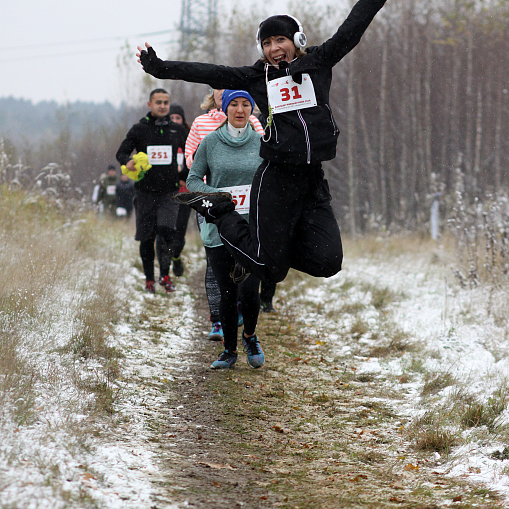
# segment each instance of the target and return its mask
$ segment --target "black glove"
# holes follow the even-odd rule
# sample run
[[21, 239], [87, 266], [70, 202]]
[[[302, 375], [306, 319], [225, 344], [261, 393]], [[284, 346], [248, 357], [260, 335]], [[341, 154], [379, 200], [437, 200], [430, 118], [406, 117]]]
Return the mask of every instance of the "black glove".
[[142, 50], [140, 56], [140, 60], [142, 65], [145, 72], [150, 73], [155, 69], [157, 61], [159, 60], [153, 48], [150, 47], [146, 50]]

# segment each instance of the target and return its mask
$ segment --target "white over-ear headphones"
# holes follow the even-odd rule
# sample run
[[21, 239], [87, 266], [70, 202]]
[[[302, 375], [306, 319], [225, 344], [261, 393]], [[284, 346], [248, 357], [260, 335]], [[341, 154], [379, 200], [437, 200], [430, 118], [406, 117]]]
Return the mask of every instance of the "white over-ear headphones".
[[[297, 23], [298, 27], [298, 31], [294, 33], [293, 41], [296, 47], [302, 50], [306, 46], [307, 42], [307, 38], [303, 30], [302, 23], [294, 17], [287, 14], [282, 15], [288, 17], [292, 19]], [[262, 41], [260, 41], [260, 27], [265, 22], [261, 22], [259, 26], [257, 31], [256, 38], [256, 43], [259, 54], [262, 59], [265, 56], [262, 45]]]

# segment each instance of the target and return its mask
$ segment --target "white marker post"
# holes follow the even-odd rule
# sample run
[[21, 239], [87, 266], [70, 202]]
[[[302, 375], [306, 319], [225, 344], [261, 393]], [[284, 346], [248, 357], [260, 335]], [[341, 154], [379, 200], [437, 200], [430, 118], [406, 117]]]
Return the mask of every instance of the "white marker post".
[[439, 234], [439, 201], [440, 193], [436, 193], [433, 199], [431, 210], [431, 238], [434, 240], [438, 240]]

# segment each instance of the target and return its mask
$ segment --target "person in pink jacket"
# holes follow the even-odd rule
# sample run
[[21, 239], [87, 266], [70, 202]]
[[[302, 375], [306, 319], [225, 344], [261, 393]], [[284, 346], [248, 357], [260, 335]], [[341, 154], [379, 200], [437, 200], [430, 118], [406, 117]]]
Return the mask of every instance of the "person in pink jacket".
[[[199, 145], [206, 135], [216, 130], [226, 119], [226, 115], [221, 109], [221, 99], [224, 89], [212, 90], [204, 99], [201, 105], [201, 109], [208, 110], [205, 114], [198, 116], [193, 123], [186, 142], [185, 153], [186, 162], [189, 169], [191, 168], [194, 155]], [[254, 126], [257, 133], [263, 135], [264, 131], [259, 120], [252, 114], [249, 119]]]

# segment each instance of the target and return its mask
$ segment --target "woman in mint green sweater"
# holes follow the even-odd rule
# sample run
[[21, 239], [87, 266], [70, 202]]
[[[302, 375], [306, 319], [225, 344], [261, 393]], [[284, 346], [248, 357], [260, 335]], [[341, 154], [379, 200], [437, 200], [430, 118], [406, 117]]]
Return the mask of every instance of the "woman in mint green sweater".
[[[236, 203], [236, 209], [247, 221], [249, 216], [249, 205], [250, 189], [255, 173], [262, 161], [259, 155], [261, 138], [255, 131], [248, 119], [254, 108], [254, 101], [248, 92], [239, 90], [224, 90], [222, 98], [222, 108], [228, 119], [215, 131], [205, 137], [196, 151], [186, 184], [189, 191], [214, 192], [221, 190], [231, 192]], [[250, 366], [258, 369], [264, 362], [264, 355], [255, 331], [260, 307], [259, 292], [260, 280], [251, 274], [243, 283], [237, 285], [230, 276], [235, 266], [235, 261], [225, 248], [215, 225], [204, 221], [201, 231], [201, 235], [208, 257], [221, 292], [221, 301], [219, 311], [224, 334], [224, 351], [212, 365], [212, 369], [233, 368], [237, 359], [237, 341], [238, 315], [237, 300], [241, 302], [244, 321], [242, 340], [247, 353], [247, 360]]]

